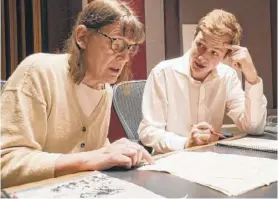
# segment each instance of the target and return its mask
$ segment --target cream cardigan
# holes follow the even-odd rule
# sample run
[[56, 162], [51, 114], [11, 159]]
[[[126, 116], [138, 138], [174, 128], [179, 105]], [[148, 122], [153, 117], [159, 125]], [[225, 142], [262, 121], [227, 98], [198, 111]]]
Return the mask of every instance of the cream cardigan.
[[92, 113], [89, 117], [84, 114], [78, 101], [74, 84], [68, 74], [68, 54], [57, 55], [40, 53], [32, 55], [22, 61], [10, 78], [2, 94], [1, 111], [1, 130], [2, 134], [1, 139], [1, 177], [2, 187], [8, 187], [54, 177], [55, 162], [61, 154], [74, 153], [98, 149], [104, 146], [107, 138], [112, 100], [112, 90], [110, 85], [106, 84], [101, 99]]

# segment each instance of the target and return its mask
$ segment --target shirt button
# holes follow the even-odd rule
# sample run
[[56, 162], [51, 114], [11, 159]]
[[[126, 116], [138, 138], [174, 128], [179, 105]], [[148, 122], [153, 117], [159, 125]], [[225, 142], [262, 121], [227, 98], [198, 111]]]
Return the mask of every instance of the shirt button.
[[86, 147], [85, 146], [85, 143], [81, 143], [80, 146], [82, 148]]
[[84, 133], [86, 131], [86, 127], [83, 127], [82, 130]]

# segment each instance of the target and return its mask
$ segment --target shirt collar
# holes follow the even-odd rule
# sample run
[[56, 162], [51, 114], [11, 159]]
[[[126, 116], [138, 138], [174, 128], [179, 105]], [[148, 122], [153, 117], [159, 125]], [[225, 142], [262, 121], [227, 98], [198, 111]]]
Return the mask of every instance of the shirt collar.
[[176, 63], [173, 67], [174, 69], [180, 73], [181, 73], [187, 76], [191, 77], [191, 75], [189, 61], [190, 50], [186, 52], [179, 60], [180, 61]]

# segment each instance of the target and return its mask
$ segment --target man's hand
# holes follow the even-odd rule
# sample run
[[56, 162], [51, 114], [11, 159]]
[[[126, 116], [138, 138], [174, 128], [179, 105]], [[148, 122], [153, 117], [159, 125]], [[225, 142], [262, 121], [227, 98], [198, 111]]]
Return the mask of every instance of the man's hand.
[[246, 79], [250, 84], [254, 84], [258, 83], [259, 79], [258, 80], [258, 75], [249, 52], [247, 48], [236, 45], [226, 44], [225, 47], [230, 51], [226, 56], [226, 58], [230, 66], [237, 70], [238, 70], [242, 71]]
[[196, 125], [193, 126], [190, 133], [190, 136], [185, 146], [185, 148], [196, 146], [204, 145], [217, 140], [219, 138], [211, 133], [212, 132], [215, 130], [212, 127], [212, 126], [205, 122], [201, 122]]

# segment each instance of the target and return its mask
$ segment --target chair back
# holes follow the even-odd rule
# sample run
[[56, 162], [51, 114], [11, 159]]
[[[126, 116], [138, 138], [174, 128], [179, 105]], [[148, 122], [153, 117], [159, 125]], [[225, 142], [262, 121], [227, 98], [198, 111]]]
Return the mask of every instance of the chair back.
[[143, 92], [145, 86], [146, 80], [139, 80], [137, 81], [131, 81], [120, 83], [114, 86], [113, 87], [113, 106], [118, 117], [125, 132], [127, 138], [131, 140], [139, 140], [138, 129], [140, 123], [142, 119], [142, 113], [141, 109]]

